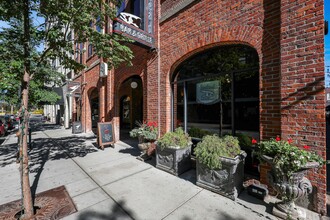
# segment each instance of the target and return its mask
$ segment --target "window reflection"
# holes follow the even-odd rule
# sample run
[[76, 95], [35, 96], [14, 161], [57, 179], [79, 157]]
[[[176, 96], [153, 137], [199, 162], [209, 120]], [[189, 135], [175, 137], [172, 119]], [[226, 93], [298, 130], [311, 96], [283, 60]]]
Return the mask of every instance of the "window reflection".
[[[243, 133], [255, 138], [259, 138], [259, 64], [257, 52], [253, 48], [243, 45], [228, 45], [211, 49], [198, 54], [183, 62], [177, 69], [173, 77], [173, 108], [174, 128], [180, 126], [184, 126], [185, 111], [186, 112], [187, 124], [186, 130], [191, 132], [192, 136], [201, 137], [206, 134], [211, 134], [213, 133], [222, 135], [227, 134]], [[186, 88], [186, 94], [183, 92]], [[185, 104], [185, 95], [187, 101]]]

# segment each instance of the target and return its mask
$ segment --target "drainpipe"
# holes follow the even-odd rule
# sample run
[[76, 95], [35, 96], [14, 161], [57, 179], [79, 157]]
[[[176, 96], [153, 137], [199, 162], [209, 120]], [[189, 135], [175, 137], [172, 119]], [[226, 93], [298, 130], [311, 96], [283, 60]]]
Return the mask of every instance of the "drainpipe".
[[160, 104], [161, 96], [160, 91], [160, 84], [161, 72], [160, 74], [161, 69], [160, 62], [161, 62], [160, 55], [160, 32], [159, 19], [161, 15], [160, 12], [160, 1], [156, 1], [158, 2], [157, 13], [158, 11], [157, 34], [157, 63], [158, 81], [158, 125], [159, 127], [158, 132], [158, 136], [160, 136], [160, 131], [161, 129], [160, 124], [161, 126], [160, 112], [161, 114], [160, 107], [161, 107]]

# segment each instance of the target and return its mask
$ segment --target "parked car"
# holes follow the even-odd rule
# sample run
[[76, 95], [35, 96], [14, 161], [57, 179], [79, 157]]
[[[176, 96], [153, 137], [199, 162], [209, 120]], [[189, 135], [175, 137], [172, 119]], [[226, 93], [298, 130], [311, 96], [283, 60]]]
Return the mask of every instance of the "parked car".
[[6, 127], [7, 125], [7, 131], [14, 129], [13, 123], [14, 121], [11, 116], [12, 115], [3, 115], [5, 116], [0, 116], [0, 118], [5, 125]]

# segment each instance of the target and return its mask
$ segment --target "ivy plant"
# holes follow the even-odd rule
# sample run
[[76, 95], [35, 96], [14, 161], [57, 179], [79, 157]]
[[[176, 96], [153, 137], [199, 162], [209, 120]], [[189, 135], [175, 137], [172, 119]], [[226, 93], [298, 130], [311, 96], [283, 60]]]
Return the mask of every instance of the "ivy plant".
[[230, 135], [227, 135], [223, 137], [220, 137], [216, 135], [207, 135], [203, 137], [202, 141], [198, 143], [196, 149], [195, 147], [195, 152], [197, 160], [202, 164], [206, 166], [210, 169], [221, 169], [222, 167], [220, 157], [224, 157], [233, 158], [241, 152], [238, 139]]
[[179, 127], [174, 131], [168, 132], [157, 141], [157, 145], [160, 146], [161, 150], [163, 150], [166, 148], [175, 148], [177, 149], [184, 148], [192, 144], [191, 139], [187, 133], [185, 133], [181, 127]]

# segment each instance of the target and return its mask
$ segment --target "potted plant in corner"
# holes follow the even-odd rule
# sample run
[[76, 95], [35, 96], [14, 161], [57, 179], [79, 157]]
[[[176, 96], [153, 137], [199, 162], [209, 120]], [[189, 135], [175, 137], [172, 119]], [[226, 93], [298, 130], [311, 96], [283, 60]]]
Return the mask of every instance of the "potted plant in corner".
[[144, 161], [151, 158], [151, 156], [155, 151], [155, 143], [154, 143], [158, 136], [158, 130], [157, 123], [152, 121], [148, 121], [150, 122], [137, 122], [135, 123], [139, 126], [130, 131], [130, 137], [137, 137], [139, 141], [138, 147], [141, 151], [141, 155], [136, 158]]
[[222, 137], [215, 135], [207, 135], [203, 137], [202, 141], [197, 144], [195, 151], [197, 163], [196, 162], [197, 179], [196, 184], [199, 186], [225, 196], [231, 199], [235, 200], [241, 191], [244, 178], [244, 160], [246, 156], [245, 152], [241, 150], [237, 138], [229, 135]]
[[191, 139], [188, 134], [183, 131], [181, 126], [174, 131], [168, 132], [157, 141], [156, 150], [156, 167], [160, 169], [175, 175], [177, 176], [190, 169], [191, 167], [191, 163], [190, 159], [191, 153], [191, 143], [192, 145]]
[[188, 133], [192, 140], [192, 156], [195, 156], [194, 150], [199, 142], [200, 142], [205, 135], [212, 135], [212, 133], [210, 131], [196, 127], [192, 126], [188, 131]]
[[260, 157], [261, 160], [270, 164], [271, 169], [267, 176], [270, 184], [277, 193], [278, 197], [281, 201], [275, 204], [273, 208], [273, 214], [279, 217], [287, 219], [306, 219], [306, 214], [305, 210], [298, 208], [295, 204], [295, 200], [312, 192], [312, 186], [310, 181], [305, 176], [308, 169], [316, 168], [325, 163], [324, 161], [320, 156], [313, 152], [309, 151], [310, 147], [306, 145], [301, 149], [292, 144], [292, 138], [286, 141], [282, 140], [277, 135], [276, 139], [273, 138], [267, 141], [262, 141], [258, 144]]

